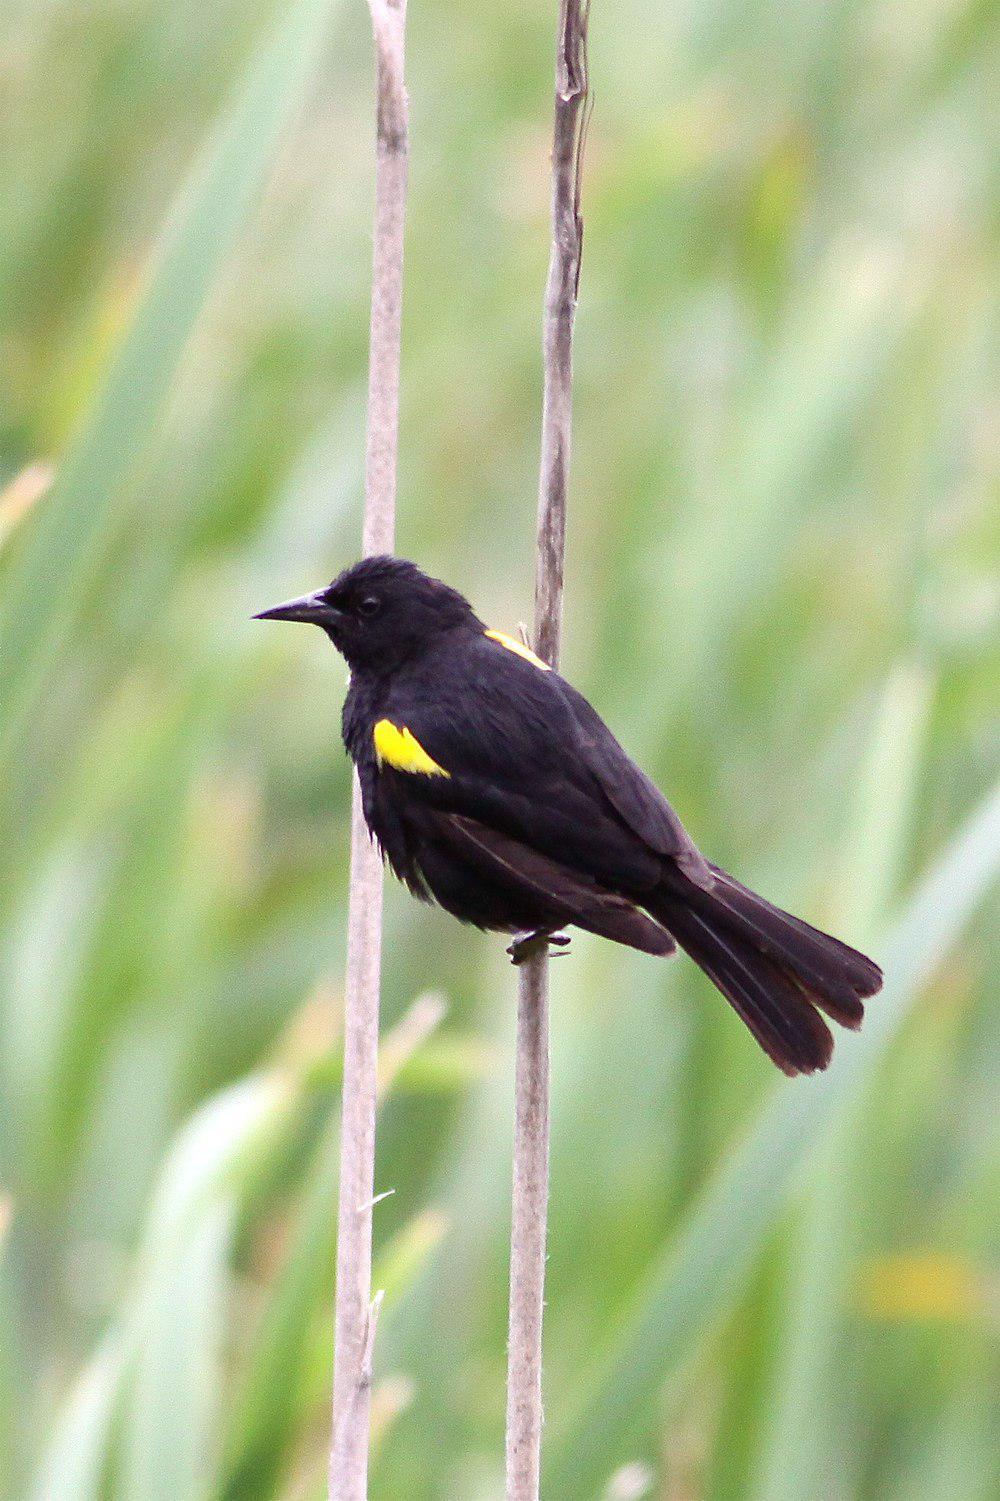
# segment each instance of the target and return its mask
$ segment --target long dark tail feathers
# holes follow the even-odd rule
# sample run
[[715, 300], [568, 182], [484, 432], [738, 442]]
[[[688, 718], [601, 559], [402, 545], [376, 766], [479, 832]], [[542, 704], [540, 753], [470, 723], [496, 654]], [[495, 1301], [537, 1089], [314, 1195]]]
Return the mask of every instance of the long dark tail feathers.
[[651, 911], [730, 1002], [765, 1051], [786, 1074], [810, 1073], [828, 1066], [834, 1039], [820, 1011], [851, 1030], [859, 1029], [864, 1015], [863, 1000], [881, 989], [882, 972], [870, 959], [843, 943], [770, 904], [717, 867], [711, 867], [717, 882], [709, 892], [677, 874], [650, 905]]

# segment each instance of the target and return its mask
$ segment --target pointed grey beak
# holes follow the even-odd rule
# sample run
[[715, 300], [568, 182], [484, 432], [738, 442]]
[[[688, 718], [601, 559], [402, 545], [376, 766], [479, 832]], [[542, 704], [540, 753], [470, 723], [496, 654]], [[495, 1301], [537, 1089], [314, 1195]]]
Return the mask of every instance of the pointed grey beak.
[[294, 621], [321, 624], [330, 623], [338, 617], [340, 613], [322, 598], [322, 593], [318, 592], [301, 596], [255, 614], [252, 618], [266, 620]]

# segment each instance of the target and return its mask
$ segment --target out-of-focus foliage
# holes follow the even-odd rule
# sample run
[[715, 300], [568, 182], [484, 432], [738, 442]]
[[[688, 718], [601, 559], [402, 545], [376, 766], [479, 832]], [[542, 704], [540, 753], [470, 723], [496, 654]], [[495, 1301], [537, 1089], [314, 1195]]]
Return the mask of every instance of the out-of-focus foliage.
[[[663, 785], [712, 857], [883, 959], [888, 988], [822, 1081], [780, 1081], [693, 966], [632, 955], [582, 936], [553, 971], [553, 1180], [547, 1326], [547, 1501], [650, 1495], [662, 1501], [985, 1501], [995, 1488], [998, 1138], [995, 1097], [1000, 959], [996, 920], [1000, 510], [995, 487], [995, 37], [979, 0], [623, 2], [595, 6], [564, 666]], [[0, 21], [0, 881], [0, 1494], [4, 1501], [297, 1501], [322, 1495], [327, 1420], [349, 778], [336, 736], [344, 670], [317, 634], [249, 623], [252, 610], [324, 580], [357, 553], [362, 472], [372, 127], [366, 7], [309, 1], [10, 0]], [[410, 6], [412, 132], [398, 544], [508, 627], [530, 613], [554, 6], [433, 0]], [[379, 1152], [376, 1276], [387, 1294], [378, 1330], [373, 1498], [482, 1501], [501, 1495], [513, 982], [500, 945], [390, 891], [383, 999], [389, 1042]]]

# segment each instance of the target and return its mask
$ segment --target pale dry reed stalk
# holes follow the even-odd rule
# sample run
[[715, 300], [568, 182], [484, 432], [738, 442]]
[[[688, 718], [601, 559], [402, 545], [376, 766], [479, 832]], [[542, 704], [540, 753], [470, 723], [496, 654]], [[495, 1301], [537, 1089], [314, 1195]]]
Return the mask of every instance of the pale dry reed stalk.
[[[329, 1475], [329, 1501], [366, 1501], [372, 1355], [378, 1304], [370, 1295], [383, 879], [380, 860], [365, 827], [356, 776], [352, 807], [351, 866], [345, 994], [345, 1038], [338, 1221], [332, 1440]], [[408, 109], [404, 78], [405, 0], [369, 0], [376, 56], [377, 146], [363, 551], [366, 555], [393, 550], [398, 436], [404, 214], [408, 163]]]
[[[544, 316], [544, 392], [537, 532], [535, 604], [535, 649], [551, 665], [558, 664], [572, 411], [572, 343], [582, 247], [580, 187], [587, 95], [586, 38], [589, 5], [582, 0], [560, 0], [552, 171], [552, 237]], [[538, 1501], [542, 1413], [542, 1337], [548, 1189], [549, 1113], [548, 959], [544, 953], [528, 960], [520, 970], [517, 1019], [506, 1437], [507, 1501]]]

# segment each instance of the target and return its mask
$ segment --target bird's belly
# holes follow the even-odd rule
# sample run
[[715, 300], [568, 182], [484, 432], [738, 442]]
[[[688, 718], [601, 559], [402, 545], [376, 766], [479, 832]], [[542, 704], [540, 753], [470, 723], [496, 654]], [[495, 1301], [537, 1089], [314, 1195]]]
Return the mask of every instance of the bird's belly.
[[539, 895], [488, 877], [452, 850], [427, 837], [418, 842], [414, 852], [422, 883], [435, 902], [461, 921], [486, 929], [513, 933], [563, 922], [565, 915], [561, 909], [552, 908]]
[[558, 925], [566, 919], [565, 909], [546, 900], [544, 893], [525, 889], [512, 872], [509, 879], [478, 866], [449, 834], [447, 823], [422, 806], [408, 806], [387, 795], [384, 785], [376, 789], [366, 808], [368, 824], [393, 872], [419, 899], [432, 900], [460, 920], [482, 928], [506, 932], [518, 932], [548, 924]]

